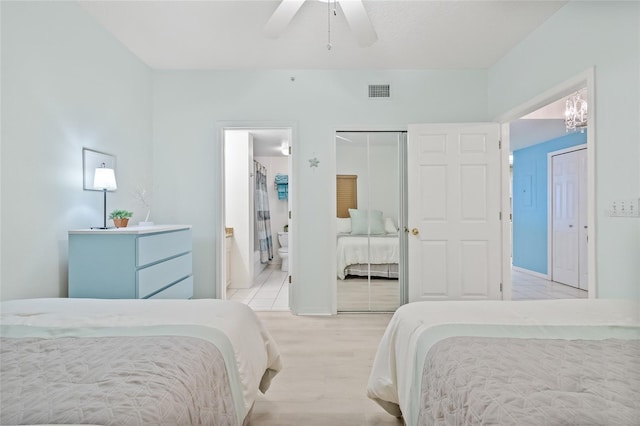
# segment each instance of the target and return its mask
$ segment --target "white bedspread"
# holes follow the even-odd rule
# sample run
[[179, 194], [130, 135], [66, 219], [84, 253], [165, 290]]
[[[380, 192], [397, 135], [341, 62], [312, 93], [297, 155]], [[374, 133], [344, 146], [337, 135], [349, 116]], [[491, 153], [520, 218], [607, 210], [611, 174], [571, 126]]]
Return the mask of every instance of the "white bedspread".
[[396, 234], [385, 236], [365, 236], [339, 235], [337, 243], [337, 275], [340, 280], [345, 278], [345, 268], [350, 265], [357, 264], [397, 264], [399, 261], [399, 240]]
[[410, 303], [399, 308], [389, 323], [378, 349], [368, 384], [367, 395], [388, 409], [393, 404], [398, 404], [402, 413], [410, 413], [410, 392], [415, 377], [422, 374], [421, 369], [425, 359], [417, 360], [417, 346], [420, 336], [428, 330], [444, 324], [528, 325], [607, 325], [640, 326], [640, 306], [639, 302], [616, 300], [575, 300], [518, 301], [442, 301]]
[[[170, 325], [196, 325], [218, 329], [228, 337], [233, 347], [243, 392], [245, 416], [255, 401], [259, 388], [266, 390], [270, 378], [283, 368], [277, 346], [271, 335], [253, 311], [247, 306], [236, 302], [212, 299], [179, 300], [113, 299], [77, 299], [53, 298], [51, 299], [29, 299], [1, 302], [0, 307], [0, 325], [21, 325], [56, 328], [79, 327], [128, 327]], [[262, 384], [263, 376], [267, 370], [271, 370]]]

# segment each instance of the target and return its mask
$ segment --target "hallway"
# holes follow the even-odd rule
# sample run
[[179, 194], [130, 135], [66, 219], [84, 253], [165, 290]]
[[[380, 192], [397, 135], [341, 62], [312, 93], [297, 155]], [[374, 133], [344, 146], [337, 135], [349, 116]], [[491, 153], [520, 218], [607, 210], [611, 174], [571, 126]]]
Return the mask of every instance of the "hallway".
[[512, 300], [531, 300], [554, 299], [588, 298], [588, 293], [587, 291], [544, 279], [524, 272], [512, 269]]

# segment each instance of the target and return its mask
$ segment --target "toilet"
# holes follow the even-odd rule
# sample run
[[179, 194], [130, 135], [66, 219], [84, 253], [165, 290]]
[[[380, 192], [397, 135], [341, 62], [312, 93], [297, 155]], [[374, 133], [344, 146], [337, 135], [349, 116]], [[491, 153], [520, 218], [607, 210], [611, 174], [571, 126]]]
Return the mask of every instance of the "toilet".
[[282, 264], [281, 271], [288, 271], [288, 232], [278, 232], [278, 240], [280, 247], [277, 252], [279, 256], [282, 260]]

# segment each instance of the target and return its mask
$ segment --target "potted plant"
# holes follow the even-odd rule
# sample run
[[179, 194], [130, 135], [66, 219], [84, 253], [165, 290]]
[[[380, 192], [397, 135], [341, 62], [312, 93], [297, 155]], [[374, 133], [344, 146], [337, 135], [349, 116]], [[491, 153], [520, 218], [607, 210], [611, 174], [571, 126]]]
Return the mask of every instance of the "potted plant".
[[129, 218], [132, 217], [133, 214], [134, 213], [126, 210], [115, 210], [110, 213], [109, 218], [112, 219], [116, 228], [126, 227], [128, 223]]

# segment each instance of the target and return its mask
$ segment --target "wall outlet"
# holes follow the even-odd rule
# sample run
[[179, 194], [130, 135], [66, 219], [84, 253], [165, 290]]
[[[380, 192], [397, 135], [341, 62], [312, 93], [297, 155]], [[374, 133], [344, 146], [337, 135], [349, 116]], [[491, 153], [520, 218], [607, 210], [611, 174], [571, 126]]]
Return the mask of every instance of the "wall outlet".
[[611, 217], [640, 217], [640, 199], [636, 198], [637, 199], [621, 199], [612, 201], [606, 214]]

